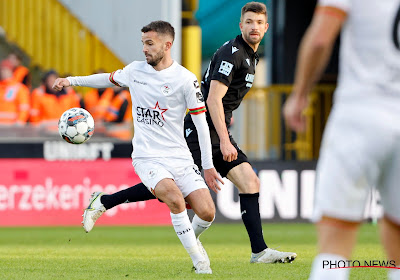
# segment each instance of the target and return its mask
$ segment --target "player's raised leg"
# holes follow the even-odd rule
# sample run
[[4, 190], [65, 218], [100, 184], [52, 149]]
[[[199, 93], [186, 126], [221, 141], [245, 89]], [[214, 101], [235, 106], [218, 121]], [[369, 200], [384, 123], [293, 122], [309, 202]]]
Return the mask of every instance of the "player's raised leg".
[[125, 203], [141, 201], [145, 201], [153, 199], [157, 199], [147, 188], [143, 183], [140, 183], [128, 188], [109, 195], [104, 194], [101, 198], [102, 203], [107, 210], [118, 205]]
[[93, 193], [89, 201], [89, 206], [85, 210], [83, 215], [83, 219], [82, 223], [84, 228], [87, 233], [91, 231], [99, 217], [107, 210], [118, 205], [125, 203], [150, 200], [156, 198], [147, 188], [142, 182], [136, 185], [109, 195], [101, 192], [97, 192]]
[[82, 224], [84, 229], [87, 233], [91, 231], [94, 225], [97, 220], [106, 210], [100, 199], [105, 194], [101, 192], [94, 192], [89, 200], [89, 204], [87, 208], [84, 211]]
[[240, 203], [243, 222], [249, 235], [252, 251], [250, 263], [264, 263], [287, 262], [291, 262], [297, 257], [297, 253], [287, 252], [282, 252], [268, 248], [264, 240], [260, 215], [259, 208], [259, 200], [258, 202], [259, 195], [260, 183], [258, 178], [251, 166], [248, 162], [244, 162], [232, 168], [228, 173], [227, 177], [239, 190]]

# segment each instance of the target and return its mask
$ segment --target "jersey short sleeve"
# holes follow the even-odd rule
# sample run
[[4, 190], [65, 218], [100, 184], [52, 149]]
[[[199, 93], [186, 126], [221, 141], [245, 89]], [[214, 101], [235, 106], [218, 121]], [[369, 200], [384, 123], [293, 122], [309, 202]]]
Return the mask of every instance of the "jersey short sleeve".
[[197, 79], [195, 75], [193, 74], [194, 75], [190, 75], [190, 77], [186, 85], [185, 96], [188, 110], [189, 108], [189, 113], [195, 115], [206, 112], [206, 110], [204, 98], [202, 93]]
[[[230, 45], [226, 45], [222, 47], [222, 48], [214, 57], [215, 61], [215, 65], [213, 71], [213, 73], [210, 73], [211, 77], [210, 81], [211, 80], [217, 80], [229, 87], [232, 81], [233, 77], [235, 71], [238, 66], [235, 64], [239, 63], [234, 60], [234, 55], [230, 49]], [[232, 48], [234, 48], [233, 45]]]
[[351, 4], [351, 0], [318, 0], [318, 5], [321, 6], [326, 6], [335, 7], [340, 9], [346, 12], [348, 12], [350, 9]]
[[117, 70], [111, 73], [110, 74], [109, 78], [110, 82], [117, 86], [122, 87], [128, 87], [129, 85], [129, 79], [132, 66], [132, 63], [126, 66], [122, 69]]

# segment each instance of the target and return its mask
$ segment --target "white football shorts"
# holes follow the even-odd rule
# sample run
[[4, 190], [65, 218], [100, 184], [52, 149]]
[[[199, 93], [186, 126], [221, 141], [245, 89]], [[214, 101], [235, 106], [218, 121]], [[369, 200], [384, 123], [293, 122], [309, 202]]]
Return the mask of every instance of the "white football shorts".
[[313, 218], [314, 222], [319, 221], [322, 216], [326, 216], [351, 221], [362, 221], [364, 217], [364, 212], [371, 188], [377, 188], [380, 193], [381, 201], [385, 214], [395, 222], [400, 224], [400, 109], [392, 110], [383, 110], [371, 104], [358, 104], [341, 104], [333, 109], [325, 130], [316, 175], [316, 189]]
[[168, 178], [173, 179], [182, 193], [184, 198], [194, 191], [199, 189], [208, 188], [198, 168], [194, 163], [182, 162], [182, 166], [175, 161], [173, 165], [174, 166], [155, 161], [150, 161], [147, 159], [134, 159], [133, 165], [137, 174], [145, 186], [155, 195], [154, 191], [158, 183], [163, 179]]

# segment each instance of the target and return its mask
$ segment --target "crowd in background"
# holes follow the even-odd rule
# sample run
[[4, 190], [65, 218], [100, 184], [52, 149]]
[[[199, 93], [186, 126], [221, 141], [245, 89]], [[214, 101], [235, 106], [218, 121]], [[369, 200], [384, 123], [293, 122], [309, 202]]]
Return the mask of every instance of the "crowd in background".
[[[96, 131], [104, 133], [105, 135], [119, 138], [123, 140], [129, 140], [132, 135], [132, 111], [129, 90], [117, 87], [102, 89], [92, 89], [86, 92], [78, 92], [71, 87], [58, 91], [53, 90], [52, 86], [54, 82], [59, 75], [56, 71], [52, 70], [47, 71], [42, 77], [40, 87], [32, 88], [29, 69], [22, 65], [21, 60], [17, 53], [10, 53], [0, 64], [0, 126], [24, 126], [28, 125], [52, 132], [56, 132], [59, 118], [65, 110], [75, 107], [79, 107], [84, 108], [90, 112], [95, 120]], [[95, 72], [102, 73], [102, 69]]]

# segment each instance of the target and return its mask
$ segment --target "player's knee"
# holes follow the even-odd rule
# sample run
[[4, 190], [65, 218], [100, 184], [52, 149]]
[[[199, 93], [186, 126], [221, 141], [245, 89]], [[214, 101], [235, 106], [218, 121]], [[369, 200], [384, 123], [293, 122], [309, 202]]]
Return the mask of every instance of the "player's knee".
[[253, 176], [253, 177], [249, 179], [246, 183], [245, 189], [245, 193], [258, 193], [260, 189], [260, 181], [258, 177], [257, 176]]
[[185, 202], [182, 195], [180, 193], [172, 192], [168, 194], [163, 201], [167, 204], [171, 211], [171, 212], [175, 213], [179, 213], [185, 210], [186, 208]]
[[197, 216], [201, 219], [208, 222], [212, 222], [214, 220], [215, 216], [215, 211], [216, 213], [215, 206], [213, 201], [210, 196], [209, 199], [204, 199], [201, 204], [197, 204], [194, 209]]
[[208, 222], [212, 222], [214, 220], [215, 216], [215, 208], [211, 209], [205, 209], [197, 214], [198, 217], [203, 220]]

